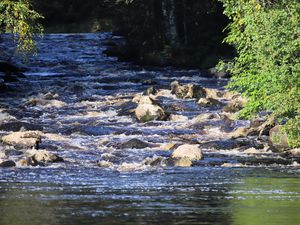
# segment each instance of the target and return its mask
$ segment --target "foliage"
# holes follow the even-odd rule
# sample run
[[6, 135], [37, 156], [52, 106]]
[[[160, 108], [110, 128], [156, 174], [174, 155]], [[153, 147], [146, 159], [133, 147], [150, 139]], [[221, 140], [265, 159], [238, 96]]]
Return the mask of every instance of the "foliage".
[[225, 41], [235, 47], [237, 51], [237, 56], [229, 66], [229, 71], [234, 75], [228, 87], [241, 93], [249, 100], [242, 112], [240, 116], [249, 117], [261, 111], [271, 111], [280, 122], [289, 121], [285, 126], [289, 136], [289, 144], [293, 147], [300, 146], [300, 120], [300, 47], [300, 1], [294, 0], [220, 0], [224, 5], [225, 9], [224, 13], [232, 20], [228, 28], [229, 34]]
[[36, 22], [43, 17], [33, 10], [29, 1], [30, 0], [2, 0], [0, 3], [0, 27], [2, 32], [10, 32], [14, 34], [18, 42], [17, 50], [21, 53], [27, 54], [28, 53], [32, 53], [36, 51], [36, 43], [34, 42], [34, 38], [36, 34], [41, 34], [43, 30], [41, 26]]

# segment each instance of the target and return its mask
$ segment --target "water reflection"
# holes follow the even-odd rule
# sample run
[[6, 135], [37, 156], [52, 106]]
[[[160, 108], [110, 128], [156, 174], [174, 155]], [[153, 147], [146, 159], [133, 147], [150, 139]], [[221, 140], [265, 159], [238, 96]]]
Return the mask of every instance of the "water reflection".
[[277, 172], [273, 172], [273, 178], [256, 177], [257, 173], [268, 172], [263, 170], [253, 169], [246, 170], [235, 169], [207, 168], [200, 168], [182, 169], [128, 173], [109, 172], [104, 170], [94, 169], [86, 169], [88, 171], [68, 170], [63, 173], [61, 169], [37, 169], [29, 173], [25, 170], [18, 170], [7, 173], [9, 177], [6, 183], [1, 175], [0, 187], [1, 195], [0, 208], [1, 212], [0, 225], [22, 225], [27, 224], [36, 225], [45, 224], [49, 225], [68, 224], [155, 224], [159, 223], [166, 224], [218, 224], [227, 225], [231, 224], [238, 225], [262, 224], [266, 225], [283, 224], [295, 225], [299, 222], [298, 212], [300, 205], [300, 187], [298, 178], [284, 177], [274, 177], [278, 175], [286, 175]]

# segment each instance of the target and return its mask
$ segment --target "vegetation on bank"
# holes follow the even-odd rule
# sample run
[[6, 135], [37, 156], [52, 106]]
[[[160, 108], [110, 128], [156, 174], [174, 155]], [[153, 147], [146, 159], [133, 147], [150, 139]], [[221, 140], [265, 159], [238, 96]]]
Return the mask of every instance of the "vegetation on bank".
[[36, 45], [34, 41], [34, 37], [38, 34], [42, 33], [43, 29], [41, 25], [37, 22], [42, 18], [43, 18], [40, 14], [33, 10], [31, 4], [29, 0], [16, 0], [18, 1], [10, 0], [2, 0], [0, 3], [0, 32], [8, 32], [13, 33], [18, 42], [17, 48], [18, 52], [24, 54], [31, 53], [36, 51]]
[[261, 1], [255, 0], [222, 0], [225, 9], [224, 12], [232, 21], [228, 27], [229, 34], [224, 41], [232, 45], [237, 49], [237, 55], [232, 62], [226, 65], [229, 71], [233, 76], [228, 87], [233, 90], [240, 92], [248, 99], [246, 106], [241, 112], [241, 116], [246, 117], [252, 117], [263, 111], [272, 113], [279, 123], [284, 124], [283, 128], [289, 137], [289, 145], [292, 147], [300, 146], [300, 37], [300, 2], [297, 0], [265, 0]]

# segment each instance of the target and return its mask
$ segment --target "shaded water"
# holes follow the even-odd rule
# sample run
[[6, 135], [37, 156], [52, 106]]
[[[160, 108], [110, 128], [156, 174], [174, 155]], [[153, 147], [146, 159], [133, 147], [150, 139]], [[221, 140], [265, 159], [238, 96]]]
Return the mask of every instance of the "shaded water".
[[[102, 44], [111, 34], [48, 35], [39, 42], [40, 52], [37, 56], [29, 61], [28, 79], [11, 87], [19, 91], [1, 96], [0, 100], [3, 108], [18, 121], [39, 125], [48, 136], [42, 143], [40, 147], [58, 154], [66, 160], [62, 163], [51, 164], [46, 167], [1, 169], [0, 178], [0, 225], [15, 225], [98, 224], [231, 224], [242, 225], [246, 224], [265, 225], [285, 224], [292, 225], [300, 224], [299, 210], [300, 206], [300, 169], [297, 163], [285, 160], [274, 154], [268, 153], [255, 157], [244, 154], [235, 150], [226, 150], [225, 145], [228, 138], [226, 133], [220, 131], [218, 124], [209, 128], [204, 132], [198, 127], [186, 126], [186, 122], [154, 122], [143, 124], [137, 123], [135, 119], [122, 110], [135, 94], [145, 90], [149, 79], [160, 88], [168, 88], [171, 81], [178, 80], [184, 83], [196, 83], [206, 87], [221, 89], [227, 81], [205, 78], [196, 70], [177, 70], [170, 68], [159, 69], [153, 68], [144, 69], [127, 63], [121, 63], [102, 54], [105, 48]], [[204, 149], [205, 159], [192, 168], [152, 167], [145, 165], [144, 160], [149, 157], [169, 156], [170, 152], [162, 149], [160, 144], [172, 142], [180, 143], [194, 139], [201, 141], [224, 141], [224, 149]], [[204, 112], [219, 112], [216, 108], [204, 109], [196, 105], [194, 100], [181, 100], [168, 96], [162, 98], [164, 105], [173, 113], [184, 115], [190, 119]], [[119, 143], [135, 138], [154, 143], [156, 147], [137, 150], [117, 148]], [[109, 169], [97, 167], [97, 160], [108, 159], [113, 163]], [[244, 163], [245, 167], [232, 168], [221, 167], [223, 163], [240, 163]], [[44, 94], [50, 93], [59, 95], [51, 100], [45, 99]], [[7, 40], [1, 44], [8, 48], [14, 46]], [[249, 121], [237, 121], [236, 126], [247, 124]], [[274, 163], [265, 163], [268, 158], [273, 159]], [[284, 165], [275, 162], [284, 161]]]

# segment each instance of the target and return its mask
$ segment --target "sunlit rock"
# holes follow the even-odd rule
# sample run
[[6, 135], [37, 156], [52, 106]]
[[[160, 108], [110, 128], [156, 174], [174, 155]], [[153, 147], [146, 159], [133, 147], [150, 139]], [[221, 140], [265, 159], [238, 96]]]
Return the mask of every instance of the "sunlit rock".
[[32, 149], [34, 150], [29, 150], [25, 152], [25, 155], [29, 157], [32, 157], [33, 160], [39, 162], [51, 163], [58, 162], [62, 162], [63, 160], [62, 158], [57, 155], [45, 150], [36, 150]]
[[213, 98], [200, 98], [197, 103], [198, 103], [199, 106], [206, 107], [220, 107], [224, 105], [223, 103]]
[[170, 121], [175, 122], [183, 122], [188, 121], [188, 117], [181, 115], [170, 115]]
[[140, 122], [146, 122], [154, 120], [163, 120], [166, 116], [166, 114], [162, 108], [154, 102], [151, 98], [147, 96], [142, 96], [137, 107], [135, 110], [135, 114], [137, 118]]
[[191, 160], [200, 160], [203, 158], [203, 154], [201, 150], [198, 145], [185, 144], [180, 146], [173, 152], [171, 157], [174, 158], [185, 158], [185, 157]]
[[223, 111], [225, 112], [234, 113], [239, 111], [243, 108], [247, 101], [245, 101], [247, 100], [241, 97], [238, 97], [232, 100], [226, 105], [223, 107]]
[[105, 168], [108, 168], [113, 166], [113, 163], [112, 163], [108, 161], [102, 160], [98, 162], [97, 161], [97, 166]]
[[175, 149], [177, 144], [175, 143], [165, 143], [161, 145], [160, 148], [161, 149], [166, 151], [173, 150]]
[[38, 131], [27, 131], [23, 132], [15, 132], [8, 135], [3, 136], [2, 138], [2, 142], [5, 144], [14, 146], [18, 148], [35, 148], [37, 149], [40, 142], [42, 133]]
[[197, 99], [206, 97], [206, 93], [204, 89], [204, 88], [201, 87], [194, 84], [192, 84], [180, 85], [178, 81], [175, 81], [171, 83], [171, 93], [176, 95], [179, 98], [195, 98]]

